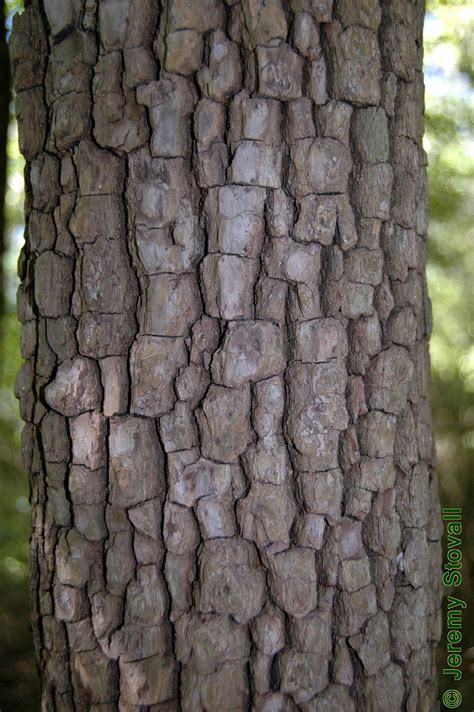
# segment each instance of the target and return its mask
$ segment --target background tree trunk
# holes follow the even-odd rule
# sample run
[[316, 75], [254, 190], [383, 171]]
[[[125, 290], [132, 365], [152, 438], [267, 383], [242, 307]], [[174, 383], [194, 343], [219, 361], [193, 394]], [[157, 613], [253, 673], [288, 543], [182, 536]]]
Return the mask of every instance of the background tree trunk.
[[423, 121], [422, 42], [423, 2], [416, 0], [291, 0], [186, 0], [139, 0], [104, 0], [100, 2], [33, 0], [15, 22], [11, 46], [21, 147], [28, 163], [26, 244], [20, 262], [19, 313], [25, 362], [16, 384], [25, 424], [23, 448], [31, 479], [33, 522], [31, 549], [34, 631], [43, 684], [42, 710], [298, 710], [431, 711], [437, 706], [433, 650], [440, 635], [440, 524], [428, 401], [430, 315], [424, 274], [427, 219]]

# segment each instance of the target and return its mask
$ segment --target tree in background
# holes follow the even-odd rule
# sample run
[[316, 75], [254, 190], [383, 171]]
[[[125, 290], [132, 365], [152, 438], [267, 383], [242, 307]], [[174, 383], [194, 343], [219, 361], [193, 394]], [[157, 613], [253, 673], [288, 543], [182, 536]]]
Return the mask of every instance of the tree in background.
[[[119, 658], [122, 697], [128, 705], [174, 703], [179, 690], [184, 708], [246, 707], [249, 694], [262, 709], [267, 702], [304, 706], [314, 695], [333, 709], [350, 709], [353, 699], [370, 709], [400, 708], [429, 709], [434, 697], [432, 648], [438, 636], [438, 581], [426, 573], [430, 555], [437, 559], [439, 531], [430, 465], [431, 437], [426, 400], [426, 337], [429, 329], [423, 276], [426, 220], [419, 69], [423, 7], [409, 3], [382, 3], [382, 26], [377, 4], [337, 3], [334, 19], [322, 3], [297, 6], [289, 18], [272, 2], [259, 18], [256, 3], [232, 8], [224, 34], [223, 5], [207, 3], [188, 16], [173, 5], [162, 15], [154, 48], [166, 72], [156, 82], [156, 63], [138, 13], [121, 16], [105, 2], [99, 18], [100, 55], [93, 17], [47, 13], [51, 43], [44, 100], [42, 87], [48, 47], [33, 3], [18, 24], [12, 50], [17, 78], [21, 148], [30, 162], [28, 240], [21, 263], [24, 366], [18, 384], [26, 427], [24, 443], [33, 483], [36, 631], [46, 707], [116, 703]], [[202, 32], [208, 32], [205, 59], [202, 63]]]

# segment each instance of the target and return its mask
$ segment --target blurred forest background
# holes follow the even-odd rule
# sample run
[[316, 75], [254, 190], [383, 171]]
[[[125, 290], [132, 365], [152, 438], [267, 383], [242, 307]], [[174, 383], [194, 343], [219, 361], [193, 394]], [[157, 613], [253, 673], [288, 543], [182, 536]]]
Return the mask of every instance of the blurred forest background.
[[[465, 669], [460, 689], [464, 696], [463, 710], [473, 710], [474, 703], [474, 598], [472, 594], [474, 561], [474, 296], [474, 8], [472, 0], [457, 1], [428, 0], [425, 27], [426, 130], [425, 147], [429, 157], [430, 221], [428, 280], [434, 315], [434, 330], [431, 342], [432, 383], [431, 394], [438, 449], [440, 492], [443, 506], [460, 506], [464, 508], [463, 557], [463, 599], [471, 602], [464, 620]], [[16, 262], [23, 239], [23, 161], [18, 150], [13, 100], [6, 101], [4, 91], [0, 96], [0, 194], [2, 190], [2, 172], [6, 166], [5, 193], [0, 198], [0, 710], [32, 712], [38, 708], [38, 686], [29, 626], [28, 543], [30, 520], [27, 477], [20, 464], [20, 420], [12, 386], [20, 364], [19, 329], [15, 314]], [[6, 29], [0, 41], [0, 93], [9, 83], [6, 46], [13, 14], [21, 9], [22, 3], [12, 0], [0, 0], [0, 23], [2, 10]], [[441, 667], [445, 653], [441, 645], [439, 653]], [[6, 134], [6, 163], [2, 138]], [[447, 685], [440, 676], [441, 693]]]

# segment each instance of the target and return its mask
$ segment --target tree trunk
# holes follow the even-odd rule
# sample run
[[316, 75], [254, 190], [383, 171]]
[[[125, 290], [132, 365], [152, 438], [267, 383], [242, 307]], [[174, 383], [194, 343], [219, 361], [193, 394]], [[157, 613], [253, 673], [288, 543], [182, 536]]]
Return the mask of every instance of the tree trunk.
[[425, 156], [423, 152], [422, 0], [295, 0], [101, 0], [96, 14], [95, 2], [33, 0], [15, 20], [11, 51], [15, 73], [21, 149], [27, 160], [26, 243], [20, 262], [19, 312], [24, 363], [16, 384], [25, 424], [23, 448], [31, 479], [33, 522], [31, 553], [34, 632], [43, 685], [41, 710], [183, 710], [431, 711], [436, 708], [434, 649], [440, 635], [440, 522], [428, 401], [430, 312], [424, 272], [427, 221]]

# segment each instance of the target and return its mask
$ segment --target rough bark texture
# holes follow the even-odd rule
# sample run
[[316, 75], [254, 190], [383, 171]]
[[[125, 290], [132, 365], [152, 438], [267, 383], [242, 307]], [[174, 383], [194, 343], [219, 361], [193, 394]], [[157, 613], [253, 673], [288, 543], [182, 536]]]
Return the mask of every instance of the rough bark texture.
[[43, 682], [42, 710], [202, 710], [430, 712], [437, 708], [433, 651], [440, 634], [440, 526], [428, 401], [430, 312], [424, 273], [427, 220], [425, 157], [423, 151], [422, 4], [421, 0], [266, 0], [86, 0], [35, 0], [15, 19], [11, 50], [15, 73], [21, 148], [27, 160], [26, 243], [20, 262], [19, 313], [25, 362], [16, 386], [26, 424], [23, 439], [25, 462], [31, 473], [33, 532], [31, 544], [35, 641]]

